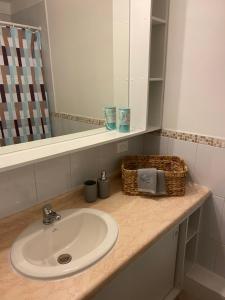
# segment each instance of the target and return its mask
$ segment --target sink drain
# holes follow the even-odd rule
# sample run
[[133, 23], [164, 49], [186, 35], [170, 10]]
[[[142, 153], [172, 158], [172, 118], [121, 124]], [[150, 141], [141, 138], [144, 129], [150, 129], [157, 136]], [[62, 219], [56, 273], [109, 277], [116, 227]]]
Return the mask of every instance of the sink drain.
[[63, 254], [59, 256], [57, 260], [59, 264], [67, 264], [71, 262], [72, 258], [72, 256], [68, 254]]

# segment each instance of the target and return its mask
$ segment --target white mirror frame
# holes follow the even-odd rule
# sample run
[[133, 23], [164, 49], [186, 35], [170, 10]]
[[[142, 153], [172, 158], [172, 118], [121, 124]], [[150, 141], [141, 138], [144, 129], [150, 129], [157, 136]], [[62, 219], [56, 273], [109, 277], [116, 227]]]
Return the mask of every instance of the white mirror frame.
[[149, 54], [151, 19], [151, 0], [130, 0], [130, 65], [129, 88], [129, 105], [131, 109], [131, 127], [132, 129], [130, 133], [120, 133], [116, 131], [110, 131], [99, 133], [92, 135], [75, 138], [76, 134], [70, 136], [70, 138], [62, 141], [60, 137], [56, 138], [55, 137], [51, 143], [45, 143], [36, 141], [36, 147], [30, 147], [27, 142], [28, 147], [18, 148], [18, 151], [0, 154], [0, 172], [6, 171], [30, 164], [60, 156], [94, 147], [100, 145], [121, 140], [130, 138], [137, 135], [143, 134], [146, 130], [148, 110]]

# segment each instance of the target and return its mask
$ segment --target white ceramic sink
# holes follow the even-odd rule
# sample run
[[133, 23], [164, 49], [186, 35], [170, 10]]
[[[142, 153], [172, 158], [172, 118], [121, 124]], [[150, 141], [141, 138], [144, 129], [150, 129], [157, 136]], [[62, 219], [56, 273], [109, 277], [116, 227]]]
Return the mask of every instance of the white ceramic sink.
[[15, 269], [22, 274], [33, 278], [46, 279], [62, 278], [66, 276], [74, 274], [81, 271], [90, 266], [102, 258], [114, 245], [117, 239], [118, 233], [118, 225], [112, 217], [104, 212], [92, 209], [72, 209], [59, 212], [62, 218], [58, 221], [51, 225], [43, 225], [42, 220], [38, 221], [30, 226], [22, 232], [13, 245], [11, 251], [11, 262]]

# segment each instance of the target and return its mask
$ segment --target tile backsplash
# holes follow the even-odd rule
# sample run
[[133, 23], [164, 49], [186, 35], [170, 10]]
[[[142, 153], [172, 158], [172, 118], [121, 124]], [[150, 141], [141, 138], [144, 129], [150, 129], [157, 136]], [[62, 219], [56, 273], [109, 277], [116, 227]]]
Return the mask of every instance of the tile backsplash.
[[47, 200], [64, 193], [72, 190], [83, 183], [87, 178], [97, 178], [100, 174], [101, 170], [105, 169], [109, 174], [117, 170], [120, 166], [120, 162], [122, 157], [129, 154], [139, 154], [143, 152], [143, 136], [140, 136], [129, 139], [129, 148], [128, 152], [117, 154], [117, 143], [112, 143], [71, 154], [13, 170], [8, 172], [0, 173], [0, 218], [2, 218], [35, 205], [39, 202]]
[[43, 201], [64, 193], [70, 190], [71, 186], [71, 177], [70, 156], [65, 156], [57, 158], [50, 160], [45, 161], [34, 165], [34, 175], [36, 184], [37, 196], [37, 201]]
[[37, 193], [35, 180], [34, 173], [34, 166], [28, 166], [23, 168], [17, 169], [7, 172], [1, 173], [0, 176], [0, 218], [1, 218], [10, 214], [27, 208], [35, 204], [37, 200]]
[[209, 136], [196, 134], [192, 133], [183, 132], [179, 131], [167, 130], [162, 129], [160, 135], [166, 137], [181, 140], [192, 142], [200, 144], [204, 144], [212, 146], [221, 148], [225, 148], [225, 139]]

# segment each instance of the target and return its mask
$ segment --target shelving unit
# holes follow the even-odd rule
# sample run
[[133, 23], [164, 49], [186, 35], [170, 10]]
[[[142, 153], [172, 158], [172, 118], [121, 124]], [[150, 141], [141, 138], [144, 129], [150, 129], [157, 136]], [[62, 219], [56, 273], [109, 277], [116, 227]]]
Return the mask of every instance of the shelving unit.
[[155, 25], [166, 24], [166, 20], [156, 17], [152, 16], [152, 25]]
[[197, 235], [196, 235], [191, 239], [190, 239], [186, 245], [185, 258], [184, 273], [186, 274], [192, 267], [196, 260], [197, 242]]
[[148, 116], [147, 131], [152, 131], [153, 128], [161, 129], [164, 94], [165, 78], [165, 64], [166, 60], [167, 38], [168, 25], [169, 13], [169, 0], [153, 0], [152, 5], [152, 12], [151, 19], [152, 23], [151, 30], [150, 58], [149, 77], [149, 95]]
[[156, 82], [161, 81], [165, 80], [162, 78], [152, 77], [148, 80], [151, 82], [155, 82], [158, 81]]
[[199, 224], [200, 214], [200, 210], [196, 210], [189, 218], [188, 221], [188, 225], [187, 236], [186, 243], [190, 242], [192, 239], [196, 237], [199, 231]]
[[150, 128], [153, 127], [161, 128], [161, 117], [163, 105], [163, 90], [164, 82], [162, 81], [153, 81], [149, 83], [150, 97], [150, 107], [148, 115], [148, 124]]
[[176, 288], [181, 290], [183, 286], [184, 278], [185, 274], [190, 271], [190, 270], [196, 261], [200, 227], [202, 208], [200, 207], [193, 212], [188, 218], [184, 220], [179, 229], [179, 245], [178, 249], [176, 266], [175, 283]]
[[152, 15], [157, 18], [164, 19], [162, 20], [166, 20], [168, 19], [168, 15], [169, 1], [167, 0], [153, 0], [152, 7]]

